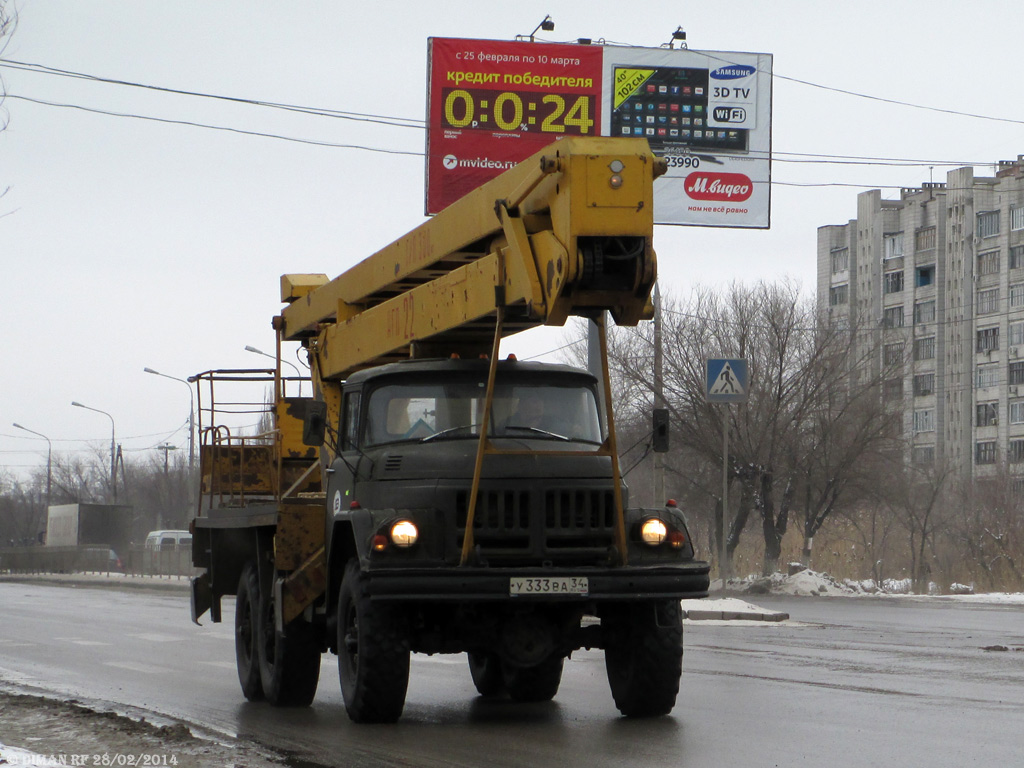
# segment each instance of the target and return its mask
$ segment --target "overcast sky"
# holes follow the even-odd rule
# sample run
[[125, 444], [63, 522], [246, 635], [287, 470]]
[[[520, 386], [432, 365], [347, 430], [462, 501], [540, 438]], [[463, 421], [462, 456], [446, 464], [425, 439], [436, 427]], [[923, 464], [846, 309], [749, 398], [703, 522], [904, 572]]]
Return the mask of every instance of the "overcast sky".
[[[4, 294], [0, 312], [0, 468], [19, 476], [46, 463], [46, 443], [10, 426], [13, 421], [49, 436], [57, 452], [109, 450], [110, 420], [70, 404], [73, 399], [111, 414], [128, 458], [144, 457], [165, 441], [185, 447], [189, 397], [183, 385], [142, 372], [146, 366], [180, 378], [205, 369], [262, 365], [244, 346], [273, 350], [272, 316], [279, 311], [279, 275], [288, 272], [323, 272], [334, 276], [423, 221], [423, 160], [427, 37], [506, 38], [530, 33], [549, 12], [557, 26], [542, 39], [567, 43], [580, 37], [657, 48], [681, 25], [692, 49], [764, 52], [774, 54], [772, 228], [754, 231], [659, 227], [655, 235], [663, 291], [685, 296], [695, 286], [793, 278], [810, 293], [814, 286], [816, 227], [852, 219], [858, 192], [879, 186], [887, 198], [965, 163], [990, 176], [993, 163], [1024, 153], [1024, 104], [1018, 95], [1022, 68], [1013, 32], [1022, 29], [1024, 8], [1018, 0], [860, 0], [846, 3], [790, 0], [701, 3], [522, 0], [512, 3], [327, 2], [20, 0], [18, 25], [2, 59], [152, 86], [406, 119], [413, 128], [318, 116], [0, 67], [6, 98], [0, 109], [6, 128], [0, 140], [0, 264]], [[565, 343], [560, 329], [504, 344], [522, 356], [539, 354]], [[38, 101], [179, 122], [161, 122], [100, 114]], [[902, 106], [881, 99], [967, 113], [972, 117]], [[849, 164], [846, 158], [888, 158], [887, 164]], [[248, 135], [269, 134], [335, 146]], [[220, 126], [234, 131], [195, 127], [185, 122]]]

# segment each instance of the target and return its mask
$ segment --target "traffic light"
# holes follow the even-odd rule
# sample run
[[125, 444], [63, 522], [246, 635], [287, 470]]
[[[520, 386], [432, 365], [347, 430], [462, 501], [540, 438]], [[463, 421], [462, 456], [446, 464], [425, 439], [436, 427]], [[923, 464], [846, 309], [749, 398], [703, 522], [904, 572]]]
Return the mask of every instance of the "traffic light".
[[653, 452], [669, 452], [669, 413], [668, 409], [662, 408], [655, 408], [653, 411]]

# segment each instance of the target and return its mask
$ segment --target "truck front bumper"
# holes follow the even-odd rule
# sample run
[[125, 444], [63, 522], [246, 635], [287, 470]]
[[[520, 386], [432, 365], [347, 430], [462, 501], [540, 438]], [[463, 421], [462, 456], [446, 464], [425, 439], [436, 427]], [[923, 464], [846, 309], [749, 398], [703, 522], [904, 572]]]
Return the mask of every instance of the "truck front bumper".
[[[616, 601], [698, 598], [707, 596], [709, 584], [709, 565], [702, 561], [682, 565], [603, 568], [479, 568], [471, 567], [370, 569], [364, 573], [366, 595], [373, 601], [460, 602], [554, 601], [565, 602]], [[568, 577], [586, 577], [588, 585], [586, 594], [511, 594], [510, 585], [514, 579], [539, 579]]]

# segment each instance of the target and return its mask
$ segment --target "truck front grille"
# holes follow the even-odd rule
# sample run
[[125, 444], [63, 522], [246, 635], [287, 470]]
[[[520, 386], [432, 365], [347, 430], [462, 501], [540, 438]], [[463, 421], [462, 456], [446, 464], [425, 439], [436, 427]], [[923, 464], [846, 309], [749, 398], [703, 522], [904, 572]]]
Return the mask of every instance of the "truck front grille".
[[[482, 555], [491, 561], [537, 562], [601, 562], [608, 558], [608, 549], [614, 542], [615, 520], [614, 498], [611, 489], [481, 489], [478, 493], [477, 506], [474, 515], [474, 540]], [[468, 515], [469, 490], [456, 492], [455, 507], [457, 530], [456, 546], [460, 550]]]

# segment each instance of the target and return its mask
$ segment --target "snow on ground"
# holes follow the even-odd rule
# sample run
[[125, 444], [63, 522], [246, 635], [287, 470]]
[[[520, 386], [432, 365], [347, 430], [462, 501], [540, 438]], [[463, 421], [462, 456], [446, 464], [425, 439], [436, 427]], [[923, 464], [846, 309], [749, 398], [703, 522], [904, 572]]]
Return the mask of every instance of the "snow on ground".
[[56, 766], [60, 765], [59, 759], [55, 756], [44, 756], [19, 748], [9, 747], [0, 742], [0, 765], [9, 766]]
[[[880, 585], [872, 580], [853, 581], [848, 579], [840, 581], [827, 574], [804, 569], [790, 575], [777, 572], [768, 577], [750, 576], [740, 579], [729, 579], [728, 590], [748, 595], [769, 594], [803, 596], [862, 596], [927, 598], [948, 601], [984, 603], [1017, 604], [1024, 605], [1024, 593], [975, 593], [972, 585], [953, 584], [950, 588], [951, 594], [941, 594], [937, 585], [931, 584], [927, 595], [913, 594], [910, 579], [884, 580]], [[721, 587], [721, 581], [712, 584], [712, 593]]]

